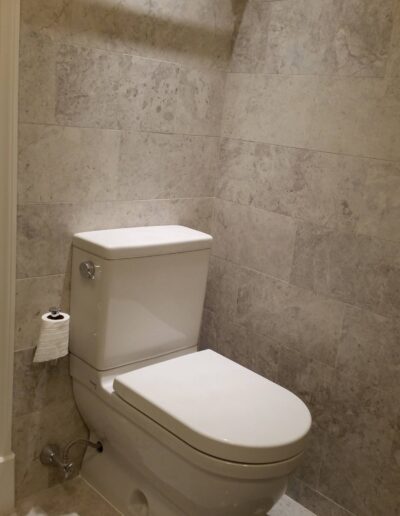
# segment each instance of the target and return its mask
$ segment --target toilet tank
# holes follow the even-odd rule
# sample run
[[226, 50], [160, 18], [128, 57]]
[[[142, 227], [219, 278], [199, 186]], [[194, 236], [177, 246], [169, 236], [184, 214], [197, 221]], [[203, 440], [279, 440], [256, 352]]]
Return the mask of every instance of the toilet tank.
[[199, 334], [207, 278], [209, 258], [212, 236], [183, 226], [154, 226], [96, 231], [76, 234], [73, 238], [71, 298], [71, 328], [70, 351], [96, 369], [106, 370], [196, 346]]

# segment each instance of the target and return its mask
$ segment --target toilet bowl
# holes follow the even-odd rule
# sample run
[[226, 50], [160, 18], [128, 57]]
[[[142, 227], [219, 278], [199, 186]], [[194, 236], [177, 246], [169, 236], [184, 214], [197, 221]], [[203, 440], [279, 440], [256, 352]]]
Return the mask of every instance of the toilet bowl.
[[[153, 228], [135, 228], [79, 234], [74, 238], [71, 315], [71, 371], [75, 400], [93, 438], [103, 442], [103, 453], [87, 450], [82, 467], [82, 476], [124, 514], [139, 516], [264, 516], [285, 491], [288, 477], [300, 463], [311, 421], [309, 410], [294, 394], [211, 350], [197, 351], [196, 346], [200, 324], [211, 236], [178, 226]], [[93, 278], [85, 277], [88, 263], [95, 273]]]

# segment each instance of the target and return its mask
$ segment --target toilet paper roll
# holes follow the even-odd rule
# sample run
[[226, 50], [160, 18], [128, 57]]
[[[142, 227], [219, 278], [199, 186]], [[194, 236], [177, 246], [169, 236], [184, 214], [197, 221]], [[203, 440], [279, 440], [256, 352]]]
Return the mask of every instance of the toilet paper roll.
[[69, 328], [70, 317], [68, 314], [60, 312], [59, 317], [56, 319], [52, 318], [50, 312], [42, 314], [42, 318], [40, 332], [38, 343], [33, 361], [36, 362], [41, 362], [53, 360], [60, 358], [68, 354]]

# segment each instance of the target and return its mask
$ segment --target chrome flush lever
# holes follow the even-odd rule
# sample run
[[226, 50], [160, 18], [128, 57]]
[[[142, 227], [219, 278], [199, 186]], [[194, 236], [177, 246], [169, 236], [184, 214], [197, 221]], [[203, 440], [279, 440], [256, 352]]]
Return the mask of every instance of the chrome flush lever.
[[95, 278], [95, 266], [93, 262], [91, 261], [85, 261], [80, 264], [80, 272], [83, 277], [92, 280], [96, 279]]

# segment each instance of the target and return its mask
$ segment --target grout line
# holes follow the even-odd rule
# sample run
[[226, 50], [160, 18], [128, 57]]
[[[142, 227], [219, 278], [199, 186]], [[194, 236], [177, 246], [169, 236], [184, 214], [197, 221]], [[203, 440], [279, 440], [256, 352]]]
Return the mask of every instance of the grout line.
[[290, 279], [287, 280], [273, 276], [263, 271], [258, 270], [238, 263], [223, 257], [218, 256], [212, 253], [211, 258], [226, 262], [237, 267], [237, 268], [257, 274], [260, 274], [271, 280], [276, 281], [289, 286], [299, 289], [299, 290], [311, 293], [317, 297], [328, 300], [331, 300], [339, 304], [373, 314], [374, 314], [389, 320], [400, 320], [400, 316], [383, 314], [384, 313], [375, 312], [368, 308], [348, 302], [343, 301], [335, 297], [325, 294], [319, 293], [312, 289], [301, 287], [295, 284], [290, 282]]
[[[400, 159], [386, 159], [372, 156], [347, 153], [322, 150], [314, 148], [302, 147], [298, 147], [291, 145], [280, 144], [261, 140], [247, 139], [226, 135], [221, 134], [221, 140], [230, 140], [243, 142], [248, 143], [262, 144], [290, 149], [299, 150], [318, 153], [323, 154], [327, 154], [347, 157], [352, 158], [356, 158], [366, 160], [371, 160], [399, 164], [400, 166]], [[400, 175], [400, 168], [399, 173]]]
[[26, 125], [50, 127], [57, 127], [69, 129], [77, 129], [99, 131], [109, 132], [126, 133], [153, 134], [172, 136], [183, 136], [197, 138], [204, 138], [221, 139], [220, 134], [212, 134], [214, 135], [199, 133], [190, 133], [143, 129], [133, 127], [131, 128], [111, 128], [95, 126], [71, 125], [61, 123], [39, 122], [19, 120], [18, 125]]
[[40, 206], [83, 206], [100, 204], [115, 203], [124, 204], [141, 203], [162, 202], [187, 201], [214, 200], [214, 197], [206, 196], [201, 197], [182, 197], [164, 198], [142, 199], [119, 199], [97, 200], [90, 200], [74, 202], [72, 201], [48, 202], [37, 202], [19, 203], [17, 207]]

